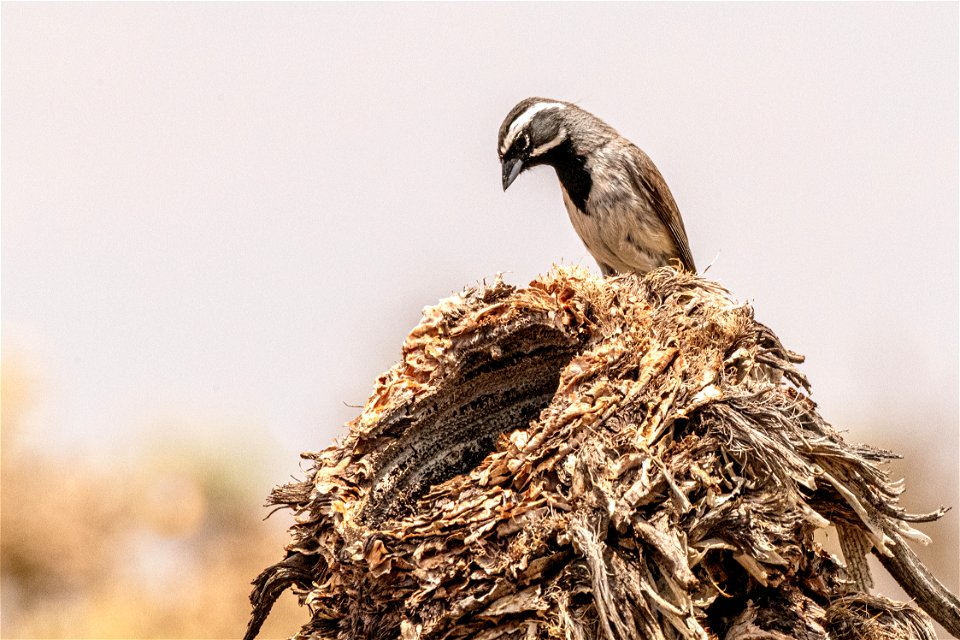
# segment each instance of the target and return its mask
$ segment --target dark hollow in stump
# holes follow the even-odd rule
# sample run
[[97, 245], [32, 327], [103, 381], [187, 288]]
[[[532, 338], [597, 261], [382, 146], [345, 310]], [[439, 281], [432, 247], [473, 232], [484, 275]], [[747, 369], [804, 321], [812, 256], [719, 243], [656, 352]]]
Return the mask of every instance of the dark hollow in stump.
[[[960, 603], [918, 561], [906, 541], [929, 542], [911, 523], [935, 520], [945, 511], [910, 516], [897, 505], [902, 488], [877, 466], [895, 454], [846, 442], [819, 416], [795, 355], [716, 283], [664, 267], [643, 277], [597, 278], [578, 268], [558, 268], [521, 290], [502, 283], [470, 289], [430, 307], [403, 345], [403, 360], [378, 379], [374, 393], [343, 439], [322, 452], [303, 454], [312, 464], [306, 480], [275, 488], [269, 503], [290, 508], [296, 516], [285, 558], [256, 578], [247, 638], [254, 638], [279, 593], [292, 587], [310, 614], [297, 638], [326, 639], [710, 639], [935, 638], [928, 616], [915, 607], [868, 594], [871, 581], [865, 554], [873, 552], [924, 610], [956, 636], [960, 631]], [[834, 525], [845, 553], [845, 565], [821, 549], [813, 532]]]

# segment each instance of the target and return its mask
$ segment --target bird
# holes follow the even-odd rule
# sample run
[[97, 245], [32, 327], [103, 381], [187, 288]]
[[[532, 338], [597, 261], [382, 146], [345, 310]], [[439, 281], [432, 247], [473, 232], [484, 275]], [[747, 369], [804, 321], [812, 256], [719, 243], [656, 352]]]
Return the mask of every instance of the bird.
[[539, 97], [530, 97], [521, 101], [509, 111], [499, 129], [498, 154], [501, 162], [503, 191], [507, 189], [524, 170], [543, 165], [553, 166], [559, 179], [564, 204], [574, 228], [605, 276], [629, 273], [642, 274], [661, 266], [672, 265], [695, 273], [696, 269], [679, 209], [663, 177], [648, 155], [602, 120], [573, 103]]

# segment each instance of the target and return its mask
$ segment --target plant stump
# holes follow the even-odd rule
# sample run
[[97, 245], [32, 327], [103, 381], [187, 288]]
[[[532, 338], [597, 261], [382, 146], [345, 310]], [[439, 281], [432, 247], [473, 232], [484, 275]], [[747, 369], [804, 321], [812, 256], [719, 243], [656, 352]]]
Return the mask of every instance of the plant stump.
[[[935, 639], [929, 617], [918, 608], [868, 594], [871, 581], [865, 555], [873, 552], [923, 609], [955, 635], [960, 634], [960, 603], [919, 563], [906, 541], [929, 542], [912, 524], [937, 519], [944, 511], [912, 516], [897, 505], [902, 488], [877, 466], [896, 455], [869, 446], [846, 443], [818, 413], [796, 355], [717, 283], [668, 268], [604, 279], [577, 268], [558, 268], [521, 289], [502, 283], [472, 288], [430, 307], [403, 344], [402, 360], [377, 380], [373, 394], [343, 439], [321, 452], [302, 454], [311, 463], [305, 480], [275, 488], [268, 503], [293, 510], [295, 519], [285, 557], [256, 578], [247, 638], [254, 638], [278, 595], [292, 587], [310, 615], [296, 638], [356, 640], [633, 639]], [[820, 547], [813, 533], [835, 526], [845, 557], [843, 563]]]

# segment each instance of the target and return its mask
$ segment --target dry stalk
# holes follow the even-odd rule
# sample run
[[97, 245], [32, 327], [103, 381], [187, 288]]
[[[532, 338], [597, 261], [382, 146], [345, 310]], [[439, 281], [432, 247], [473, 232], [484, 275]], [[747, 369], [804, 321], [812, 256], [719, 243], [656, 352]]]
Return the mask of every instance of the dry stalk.
[[[306, 480], [275, 488], [269, 503], [291, 508], [296, 516], [285, 558], [256, 578], [248, 638], [254, 638], [277, 595], [292, 587], [311, 614], [297, 638], [395, 640], [515, 639], [624, 640], [934, 638], [931, 623], [921, 610], [866, 593], [871, 581], [863, 554], [872, 550], [923, 608], [955, 635], [960, 633], [959, 602], [917, 561], [904, 540], [924, 540], [908, 523], [938, 518], [944, 511], [913, 517], [897, 506], [901, 487], [876, 465], [896, 456], [868, 446], [848, 444], [820, 417], [798, 365], [802, 360], [716, 283], [665, 268], [640, 277], [594, 278], [579, 268], [558, 268], [521, 290], [502, 283], [473, 288], [429, 308], [404, 343], [402, 361], [378, 379], [374, 393], [343, 440], [320, 452], [303, 454], [312, 463]], [[814, 530], [836, 524], [851, 571], [815, 543]]]

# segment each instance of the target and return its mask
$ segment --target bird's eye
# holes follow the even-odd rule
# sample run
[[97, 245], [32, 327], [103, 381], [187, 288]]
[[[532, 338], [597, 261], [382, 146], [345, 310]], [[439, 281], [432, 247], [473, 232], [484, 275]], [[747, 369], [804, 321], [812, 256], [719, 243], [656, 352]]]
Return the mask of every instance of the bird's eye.
[[529, 137], [525, 132], [518, 137], [518, 146], [517, 144], [519, 150], [523, 151], [528, 149], [530, 145], [530, 141]]

